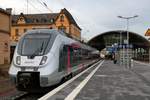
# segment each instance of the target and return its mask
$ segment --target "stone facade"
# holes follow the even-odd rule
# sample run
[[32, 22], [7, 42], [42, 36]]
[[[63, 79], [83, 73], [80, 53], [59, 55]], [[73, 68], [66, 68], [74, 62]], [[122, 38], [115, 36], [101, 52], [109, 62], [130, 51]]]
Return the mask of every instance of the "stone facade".
[[7, 12], [7, 9], [6, 11], [0, 8], [0, 64], [6, 64], [10, 63], [10, 21], [11, 23], [10, 19], [11, 21], [10, 17], [10, 13]]
[[15, 43], [16, 42], [19, 40], [20, 36], [22, 36], [22, 34], [28, 30], [33, 29], [39, 28], [43, 28], [56, 29], [64, 31], [64, 32], [74, 38], [75, 38], [79, 40], [81, 39], [81, 30], [80, 28], [75, 21], [71, 14], [64, 8], [65, 9], [62, 9], [59, 13], [55, 13], [39, 14], [25, 14], [21, 13], [20, 15], [13, 15], [12, 18], [11, 36], [11, 41]]

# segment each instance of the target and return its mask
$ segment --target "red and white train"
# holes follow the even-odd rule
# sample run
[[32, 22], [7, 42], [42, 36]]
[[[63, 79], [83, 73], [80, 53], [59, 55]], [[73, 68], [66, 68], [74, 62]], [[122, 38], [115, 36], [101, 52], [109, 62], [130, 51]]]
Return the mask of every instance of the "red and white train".
[[83, 66], [81, 66], [82, 64], [87, 63], [87, 59], [89, 63], [89, 58], [95, 58], [95, 53], [96, 49], [92, 48], [89, 46], [73, 39], [66, 36], [64, 33], [57, 30], [49, 29], [34, 29], [36, 30], [31, 30], [24, 34], [21, 38], [17, 45], [14, 53], [13, 60], [11, 66], [9, 70], [9, 74], [12, 81], [16, 86], [18, 90], [26, 91], [31, 90], [38, 89], [38, 88], [51, 86], [58, 83], [66, 77], [70, 76], [74, 73], [82, 69]]

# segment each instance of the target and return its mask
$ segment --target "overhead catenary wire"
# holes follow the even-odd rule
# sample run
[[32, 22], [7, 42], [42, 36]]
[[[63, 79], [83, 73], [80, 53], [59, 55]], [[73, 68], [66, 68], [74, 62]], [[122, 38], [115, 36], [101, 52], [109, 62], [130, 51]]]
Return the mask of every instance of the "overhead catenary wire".
[[27, 15], [28, 13], [28, 5], [29, 1], [27, 0]]
[[52, 13], [53, 11], [49, 8], [45, 2], [38, 0], [37, 0], [41, 5], [47, 9]]
[[47, 5], [45, 2], [43, 2], [44, 6], [51, 12], [53, 12]]
[[36, 10], [41, 13], [43, 12], [36, 7], [35, 6], [32, 2], [31, 4], [31, 1], [28, 2], [30, 5], [31, 6]]

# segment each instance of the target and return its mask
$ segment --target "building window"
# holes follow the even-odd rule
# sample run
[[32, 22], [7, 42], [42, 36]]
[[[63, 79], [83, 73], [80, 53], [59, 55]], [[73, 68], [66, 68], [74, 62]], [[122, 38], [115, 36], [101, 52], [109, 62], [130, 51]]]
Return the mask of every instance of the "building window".
[[20, 17], [17, 22], [19, 24], [24, 24], [25, 22], [24, 18], [22, 17]]
[[59, 25], [58, 30], [60, 30], [64, 32], [66, 32], [66, 27], [64, 26], [60, 26]]
[[64, 22], [64, 16], [62, 14], [60, 17], [60, 21], [63, 22]]
[[24, 34], [27, 30], [28, 29], [24, 29]]
[[54, 21], [54, 19], [52, 17], [50, 20], [50, 23], [53, 23]]
[[16, 36], [19, 36], [19, 29], [15, 29], [15, 32]]
[[33, 22], [36, 23], [36, 19], [34, 18], [33, 17]]
[[40, 22], [38, 21], [40, 20], [36, 19], [36, 23]]
[[4, 52], [8, 52], [8, 43], [4, 43]]
[[23, 21], [24, 18], [22, 17], [21, 16], [19, 20], [22, 21]]
[[42, 24], [43, 23], [47, 22], [47, 20], [43, 18], [41, 20]]

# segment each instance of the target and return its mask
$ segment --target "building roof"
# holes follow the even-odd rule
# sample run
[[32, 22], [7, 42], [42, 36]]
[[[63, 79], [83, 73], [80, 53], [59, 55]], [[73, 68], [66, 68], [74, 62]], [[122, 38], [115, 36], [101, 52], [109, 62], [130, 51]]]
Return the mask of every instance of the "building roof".
[[[99, 50], [105, 49], [104, 48], [108, 45], [105, 43], [110, 42], [111, 42], [111, 45], [108, 46], [110, 46], [114, 44], [114, 43], [118, 43], [119, 45], [120, 41], [120, 34], [121, 36], [122, 42], [120, 43], [124, 45], [126, 43], [123, 43], [124, 40], [122, 39], [126, 39], [126, 37], [127, 31], [121, 30], [112, 30], [114, 31], [110, 31], [99, 34], [98, 35], [94, 37], [90, 40], [88, 42], [89, 45], [98, 49]], [[150, 46], [150, 42], [144, 37], [138, 34], [133, 32], [129, 32], [129, 43], [133, 45], [134, 48], [139, 47], [144, 47], [142, 48], [148, 47]], [[111, 38], [114, 36], [116, 38]], [[118, 38], [119, 40], [119, 41], [117, 40]]]
[[10, 15], [10, 13], [9, 13], [5, 10], [1, 8], [0, 7], [0, 12], [6, 14], [6, 15]]
[[23, 17], [25, 20], [26, 24], [54, 24], [57, 19], [59, 16], [59, 14], [64, 13], [69, 20], [70, 25], [71, 24], [74, 24], [75, 26], [81, 30], [81, 29], [77, 24], [72, 16], [69, 12], [69, 10], [68, 12], [65, 8], [61, 10], [60, 13], [51, 13], [37, 14], [25, 14], [21, 13], [20, 15], [12, 15], [12, 25], [17, 25], [17, 20], [18, 22], [19, 17]]
[[67, 17], [69, 20], [70, 24], [73, 24], [81, 30], [81, 28], [79, 27], [74, 19], [68, 10], [64, 8], [65, 9], [62, 9], [60, 13], [64, 13]]
[[53, 21], [57, 18], [58, 14], [59, 13], [52, 13], [38, 14], [25, 14], [21, 13], [20, 15], [12, 15], [12, 24], [15, 25], [16, 25], [19, 18], [19, 17], [23, 16], [21, 17], [24, 17], [26, 24], [43, 24], [41, 23], [46, 24], [51, 24], [55, 22]]

